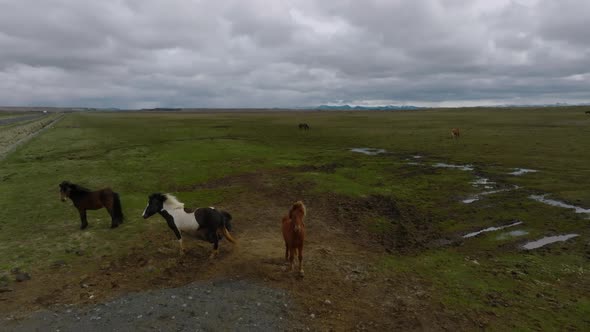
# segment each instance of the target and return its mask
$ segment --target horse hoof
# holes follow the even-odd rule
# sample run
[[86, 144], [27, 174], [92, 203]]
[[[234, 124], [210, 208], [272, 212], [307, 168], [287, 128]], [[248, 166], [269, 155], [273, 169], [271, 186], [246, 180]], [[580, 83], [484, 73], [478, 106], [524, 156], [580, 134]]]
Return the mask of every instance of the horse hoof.
[[118, 227], [118, 224], [113, 224], [113, 226], [112, 224], [110, 228], [113, 229]]
[[301, 270], [300, 269], [299, 274], [300, 277], [304, 277], [304, 272], [305, 271]]

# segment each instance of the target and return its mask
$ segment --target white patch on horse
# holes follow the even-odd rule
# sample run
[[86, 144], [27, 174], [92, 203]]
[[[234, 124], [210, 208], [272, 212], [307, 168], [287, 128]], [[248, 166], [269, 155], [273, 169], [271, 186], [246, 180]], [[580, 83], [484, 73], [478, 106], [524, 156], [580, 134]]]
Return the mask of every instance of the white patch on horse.
[[191, 233], [197, 231], [200, 225], [198, 223], [195, 217], [194, 213], [186, 213], [183, 208], [179, 208], [172, 210], [166, 210], [173, 218], [177, 228], [182, 231]]
[[211, 206], [208, 208], [215, 209], [215, 207]]
[[194, 213], [186, 213], [184, 210], [184, 204], [178, 201], [175, 196], [168, 194], [164, 194], [167, 198], [164, 204], [163, 210], [166, 210], [173, 218], [175, 224], [179, 231], [187, 232], [188, 233], [192, 233], [198, 230], [200, 226], [197, 221]]
[[182, 209], [184, 208], [184, 204], [178, 201], [178, 199], [174, 196], [170, 194], [165, 194], [163, 195], [167, 198], [166, 200], [163, 204], [163, 209], [167, 210], [168, 211], [175, 209]]

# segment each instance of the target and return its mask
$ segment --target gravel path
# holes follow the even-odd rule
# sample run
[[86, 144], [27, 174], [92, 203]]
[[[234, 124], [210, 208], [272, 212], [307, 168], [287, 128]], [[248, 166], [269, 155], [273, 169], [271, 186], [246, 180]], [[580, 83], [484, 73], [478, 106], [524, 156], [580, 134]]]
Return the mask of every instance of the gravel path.
[[179, 288], [156, 290], [126, 295], [110, 302], [84, 307], [62, 306], [53, 311], [39, 311], [25, 318], [16, 320], [9, 318], [5, 319], [3, 331], [83, 331], [87, 332], [94, 331], [271, 331], [302, 330], [298, 323], [291, 323], [289, 309], [293, 305], [285, 291], [261, 286], [245, 281], [216, 281], [204, 283], [195, 283]]

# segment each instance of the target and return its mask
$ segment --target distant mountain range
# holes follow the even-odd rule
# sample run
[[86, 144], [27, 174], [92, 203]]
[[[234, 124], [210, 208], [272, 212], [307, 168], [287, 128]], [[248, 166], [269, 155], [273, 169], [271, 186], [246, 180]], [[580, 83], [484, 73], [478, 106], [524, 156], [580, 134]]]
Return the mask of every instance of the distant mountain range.
[[494, 107], [509, 107], [507, 108], [514, 107], [561, 107], [580, 106], [589, 106], [590, 104], [590, 103], [578, 103], [574, 104], [562, 103], [554, 103], [552, 104], [510, 104], [491, 106]]
[[[351, 106], [346, 104], [344, 105], [321, 105], [311, 109], [324, 110], [411, 110], [428, 109], [432, 109], [433, 107], [427, 107], [415, 106], [411, 105], [399, 106], [394, 105], [376, 106]], [[512, 104], [480, 106], [464, 107], [456, 107], [459, 108], [516, 108], [539, 107], [560, 107], [583, 106], [590, 106], [590, 103], [578, 103], [574, 104], [562, 103], [553, 103], [551, 104]], [[448, 108], [446, 107], [435, 107], [433, 108]]]
[[167, 112], [176, 112], [183, 111], [187, 112], [196, 111], [213, 111], [220, 110], [243, 111], [255, 111], [274, 110], [278, 111], [299, 110], [321, 110], [328, 111], [332, 110], [337, 111], [358, 111], [369, 110], [386, 111], [409, 110], [434, 109], [441, 108], [530, 108], [535, 107], [539, 108], [546, 107], [589, 107], [590, 103], [549, 103], [545, 104], [515, 104], [489, 105], [462, 107], [428, 107], [409, 105], [398, 106], [396, 105], [370, 106], [352, 106], [347, 104], [341, 105], [329, 105], [311, 106], [289, 107], [259, 108], [180, 108], [164, 107], [133, 109], [105, 108], [75, 107], [40, 107], [36, 106], [28, 107], [0, 106], [0, 111], [18, 112], [21, 111], [37, 111], [60, 112], [93, 111], [144, 111]]
[[409, 105], [401, 106], [390, 105], [380, 106], [361, 106], [339, 105], [320, 105], [314, 109], [321, 110], [411, 110], [424, 109], [427, 107], [421, 107]]

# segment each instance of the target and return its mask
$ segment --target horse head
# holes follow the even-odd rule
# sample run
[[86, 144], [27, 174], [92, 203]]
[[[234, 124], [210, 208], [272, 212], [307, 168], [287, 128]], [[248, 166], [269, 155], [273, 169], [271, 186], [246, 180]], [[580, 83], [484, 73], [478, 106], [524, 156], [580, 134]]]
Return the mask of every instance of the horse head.
[[294, 230], [297, 232], [301, 231], [300, 230], [303, 226], [303, 221], [304, 217], [306, 214], [306, 208], [302, 201], [297, 201], [297, 202], [293, 204], [292, 208], [290, 209], [289, 216], [294, 226]]
[[71, 183], [67, 181], [63, 181], [59, 184], [60, 192], [60, 198], [62, 202], [65, 202], [68, 197], [70, 196], [71, 190]]
[[144, 219], [146, 219], [159, 212], [163, 209], [164, 205], [164, 203], [167, 199], [166, 195], [159, 193], [152, 193], [148, 198], [148, 203], [142, 215]]

